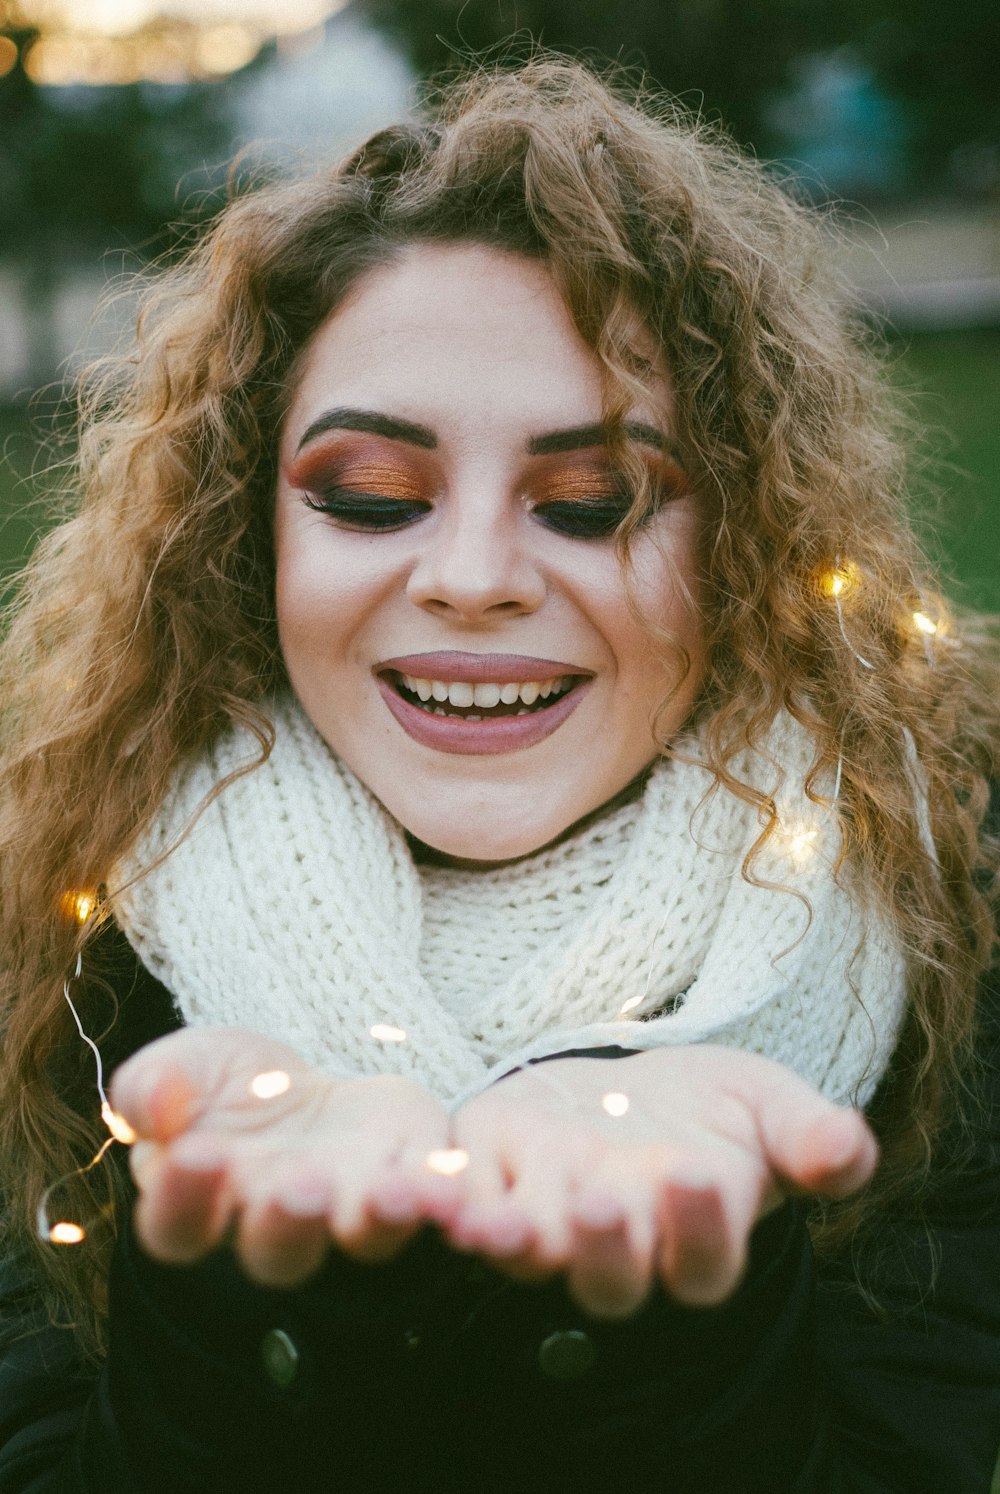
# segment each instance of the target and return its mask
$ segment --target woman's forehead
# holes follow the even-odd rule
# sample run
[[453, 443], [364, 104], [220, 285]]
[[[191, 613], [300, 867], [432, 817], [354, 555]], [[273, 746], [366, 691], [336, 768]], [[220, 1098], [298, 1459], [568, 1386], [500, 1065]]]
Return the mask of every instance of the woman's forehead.
[[[340, 406], [387, 411], [428, 426], [444, 441], [453, 432], [537, 434], [603, 420], [606, 381], [599, 358], [581, 336], [547, 266], [537, 261], [479, 244], [414, 245], [395, 262], [367, 273], [317, 331], [302, 357], [290, 408], [287, 434], [295, 442], [324, 409]], [[655, 379], [645, 401], [634, 402], [629, 416], [662, 430], [669, 400], [666, 379]]]

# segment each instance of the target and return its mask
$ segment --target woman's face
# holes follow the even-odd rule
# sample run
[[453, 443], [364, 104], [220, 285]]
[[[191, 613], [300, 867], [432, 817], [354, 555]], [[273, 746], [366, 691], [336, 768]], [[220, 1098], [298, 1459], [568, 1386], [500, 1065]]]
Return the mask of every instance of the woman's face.
[[[664, 666], [631, 610], [611, 531], [629, 499], [615, 486], [601, 438], [601, 365], [576, 330], [545, 266], [509, 253], [470, 244], [411, 246], [396, 263], [368, 273], [319, 330], [306, 350], [282, 438], [276, 511], [277, 611], [281, 645], [292, 687], [321, 736], [411, 834], [450, 857], [494, 863], [534, 852], [619, 793], [656, 757], [651, 718], [679, 677], [679, 666]], [[669, 437], [669, 393], [630, 412], [638, 446], [655, 475], [665, 501], [633, 541], [633, 594], [645, 613], [685, 645], [693, 667], [659, 723], [660, 733], [680, 727], [698, 686], [702, 654], [695, 503], [663, 444]]]

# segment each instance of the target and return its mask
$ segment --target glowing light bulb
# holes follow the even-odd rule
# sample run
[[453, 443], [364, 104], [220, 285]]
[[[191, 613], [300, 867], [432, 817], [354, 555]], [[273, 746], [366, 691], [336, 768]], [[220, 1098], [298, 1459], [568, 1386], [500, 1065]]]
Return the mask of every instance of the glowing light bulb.
[[125, 1145], [132, 1145], [137, 1139], [137, 1134], [125, 1119], [121, 1115], [114, 1111], [108, 1101], [104, 1100], [101, 1107], [101, 1114], [109, 1130], [114, 1138]]
[[470, 1159], [468, 1152], [460, 1148], [434, 1150], [427, 1154], [425, 1165], [431, 1170], [446, 1177], [456, 1175], [467, 1167]]
[[613, 1117], [622, 1117], [627, 1111], [630, 1103], [626, 1094], [619, 1092], [608, 1092], [602, 1098], [601, 1103], [604, 1110]]
[[801, 822], [795, 822], [780, 826], [778, 834], [781, 847], [794, 866], [801, 867], [807, 864], [817, 852], [820, 833], [819, 826]]
[[60, 905], [64, 914], [82, 925], [88, 921], [96, 906], [96, 898], [93, 894], [88, 892], [71, 890], [64, 893], [60, 901]]
[[291, 1080], [287, 1072], [282, 1070], [275, 1070], [259, 1073], [253, 1078], [249, 1086], [251, 1093], [258, 1098], [265, 1099], [276, 1097], [284, 1093], [290, 1088]]
[[819, 585], [824, 594], [837, 601], [860, 583], [860, 573], [857, 567], [847, 562], [842, 564], [839, 563], [819, 576]]
[[619, 1016], [623, 1016], [640, 1004], [643, 1000], [643, 996], [633, 996], [626, 1001], [620, 1009]]
[[54, 1244], [78, 1244], [85, 1238], [85, 1232], [79, 1225], [68, 1222], [59, 1222], [51, 1227], [48, 1237]]
[[917, 630], [926, 635], [932, 636], [938, 633], [938, 624], [932, 620], [929, 616], [921, 611], [914, 611], [912, 615], [913, 623]]
[[405, 1030], [395, 1026], [380, 1023], [372, 1026], [369, 1030], [372, 1037], [379, 1041], [386, 1042], [404, 1042], [407, 1036]]

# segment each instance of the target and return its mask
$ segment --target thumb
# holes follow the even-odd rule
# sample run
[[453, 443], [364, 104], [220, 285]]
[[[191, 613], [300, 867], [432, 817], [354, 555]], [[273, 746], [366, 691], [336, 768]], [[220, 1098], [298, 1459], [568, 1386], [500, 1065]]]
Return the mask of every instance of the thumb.
[[310, 1068], [289, 1046], [247, 1030], [222, 1027], [185, 1027], [162, 1036], [136, 1052], [115, 1071], [111, 1085], [110, 1102], [140, 1136], [168, 1142], [211, 1110], [245, 1103], [250, 1079], [261, 1070], [279, 1070], [294, 1074], [298, 1082], [312, 1075]]
[[116, 1069], [111, 1082], [109, 1097], [113, 1109], [126, 1120], [138, 1136], [162, 1142], [171, 1140], [188, 1127], [199, 1112], [197, 1095], [203, 1084], [198, 1081], [209, 1078], [191, 1071], [190, 1054], [168, 1053], [160, 1045], [169, 1042], [169, 1035], [140, 1050]]
[[845, 1197], [862, 1187], [874, 1173], [878, 1158], [878, 1145], [861, 1111], [835, 1105], [792, 1071], [775, 1065], [778, 1072], [757, 1091], [758, 1127], [769, 1164], [782, 1180], [798, 1189], [835, 1198]]
[[111, 1084], [111, 1104], [138, 1134], [156, 1141], [169, 1141], [196, 1120], [230, 1079], [239, 1036], [229, 1029], [183, 1028], [149, 1043], [116, 1069]]

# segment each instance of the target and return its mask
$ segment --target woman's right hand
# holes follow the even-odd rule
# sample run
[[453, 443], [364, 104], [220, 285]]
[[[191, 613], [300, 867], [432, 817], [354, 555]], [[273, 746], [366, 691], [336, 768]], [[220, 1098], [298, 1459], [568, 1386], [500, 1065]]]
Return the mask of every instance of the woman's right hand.
[[[449, 1118], [440, 1103], [419, 1084], [397, 1075], [341, 1081], [320, 1073], [282, 1043], [241, 1029], [192, 1027], [161, 1037], [131, 1057], [114, 1074], [109, 1099], [138, 1135], [129, 1160], [139, 1192], [134, 1228], [145, 1249], [158, 1260], [176, 1263], [196, 1262], [227, 1237], [249, 1275], [266, 1286], [294, 1286], [316, 1271], [332, 1241], [357, 1259], [384, 1260], [396, 1254], [427, 1218], [428, 1152], [448, 1147]], [[256, 1076], [277, 1071], [287, 1074], [291, 1084], [273, 1098], [260, 1098], [250, 1087]], [[454, 1186], [441, 1176], [439, 1209], [446, 1208]], [[422, 1207], [406, 1179], [420, 1176]]]

